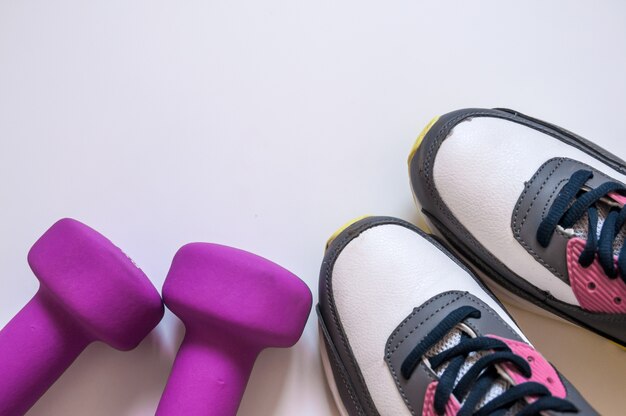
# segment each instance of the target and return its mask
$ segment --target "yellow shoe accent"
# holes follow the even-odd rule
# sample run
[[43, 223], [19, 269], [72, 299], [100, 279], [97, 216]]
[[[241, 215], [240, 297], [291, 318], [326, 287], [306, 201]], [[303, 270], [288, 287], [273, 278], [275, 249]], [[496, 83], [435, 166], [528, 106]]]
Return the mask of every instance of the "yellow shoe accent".
[[624, 351], [626, 351], [626, 347], [617, 343], [613, 341], [609, 341]]
[[416, 225], [423, 231], [428, 234], [433, 234], [433, 232], [428, 224], [422, 219], [420, 219]]
[[329, 249], [328, 248], [333, 241], [338, 237], [338, 235], [349, 227], [357, 222], [366, 218], [371, 217], [371, 215], [363, 215], [348, 222], [342, 226], [331, 235], [326, 244], [326, 249]]
[[410, 161], [411, 161], [422, 142], [425, 136], [431, 128], [438, 120], [441, 117], [437, 116], [436, 116], [429, 122], [421, 132], [415, 142], [412, 148], [408, 158], [408, 162], [410, 165]]

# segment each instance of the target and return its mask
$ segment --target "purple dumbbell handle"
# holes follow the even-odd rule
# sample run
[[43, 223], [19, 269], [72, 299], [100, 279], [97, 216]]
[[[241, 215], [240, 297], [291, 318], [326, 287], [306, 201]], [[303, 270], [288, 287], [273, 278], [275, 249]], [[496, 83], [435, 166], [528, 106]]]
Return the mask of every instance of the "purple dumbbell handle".
[[232, 340], [225, 336], [220, 338], [214, 337], [210, 340], [203, 340], [199, 334], [187, 332], [174, 363], [171, 374], [157, 410], [156, 416], [165, 416], [184, 415], [195, 416], [199, 415], [218, 416], [235, 415], [238, 408], [259, 351], [255, 348], [242, 345], [241, 340]]
[[83, 332], [41, 289], [0, 332], [0, 403], [0, 413], [4, 416], [22, 416], [46, 391], [87, 346], [91, 341]]
[[235, 416], [256, 359], [261, 350], [271, 347], [291, 347], [296, 343], [303, 331], [312, 303], [311, 292], [303, 281], [282, 267], [254, 254], [230, 247], [205, 243], [192, 243], [181, 248], [174, 258], [162, 291], [165, 304], [182, 320], [186, 328], [186, 335], [180, 348], [164, 393], [157, 411], [157, 416]]

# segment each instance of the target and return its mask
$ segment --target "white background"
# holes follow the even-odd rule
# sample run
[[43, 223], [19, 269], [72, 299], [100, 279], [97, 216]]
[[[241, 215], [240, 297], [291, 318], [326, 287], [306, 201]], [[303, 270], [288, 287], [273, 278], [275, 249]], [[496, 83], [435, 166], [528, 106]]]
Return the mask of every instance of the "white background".
[[[219, 242], [254, 251], [289, 268], [308, 282], [317, 298], [317, 276], [326, 238], [346, 220], [364, 214], [385, 214], [418, 221], [409, 190], [406, 157], [416, 135], [432, 116], [459, 108], [505, 106], [560, 124], [626, 157], [624, 127], [626, 96], [626, 3], [618, 1], [433, 2], [407, 1], [265, 1], [161, 0], [57, 1], [0, 0], [0, 326], [4, 325], [36, 291], [37, 283], [24, 260], [31, 245], [56, 219], [68, 216], [82, 220], [106, 235], [132, 256], [160, 289], [176, 248], [189, 241]], [[28, 416], [119, 415], [153, 415], [182, 334], [180, 322], [169, 312], [154, 333], [132, 353], [121, 353], [101, 344], [92, 345], [34, 407]], [[605, 416], [625, 408], [626, 353], [605, 340], [565, 324], [513, 310], [531, 339]], [[239, 415], [335, 415], [323, 378], [318, 355], [315, 315], [295, 349], [266, 351], [258, 360]]]

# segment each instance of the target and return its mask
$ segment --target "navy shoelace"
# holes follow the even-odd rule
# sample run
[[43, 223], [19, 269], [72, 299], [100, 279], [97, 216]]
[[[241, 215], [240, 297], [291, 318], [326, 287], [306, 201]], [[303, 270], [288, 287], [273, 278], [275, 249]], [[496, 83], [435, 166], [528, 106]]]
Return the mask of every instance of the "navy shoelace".
[[[439, 378], [434, 399], [434, 408], [437, 414], [443, 415], [447, 404], [452, 394], [462, 405], [457, 416], [485, 416], [489, 415], [504, 416], [514, 405], [523, 404], [517, 416], [539, 415], [541, 411], [578, 412], [577, 408], [569, 401], [553, 396], [547, 387], [537, 382], [525, 382], [511, 387], [475, 411], [480, 402], [494, 383], [501, 379], [495, 365], [501, 363], [510, 363], [526, 378], [531, 377], [532, 371], [526, 359], [513, 353], [506, 343], [497, 339], [482, 336], [473, 338], [462, 332], [461, 339], [458, 344], [429, 358], [430, 367], [435, 371], [444, 364], [449, 363]], [[427, 352], [459, 324], [468, 318], [480, 319], [480, 311], [470, 306], [462, 306], [448, 314], [406, 357], [401, 367], [401, 374], [405, 379], [409, 379]], [[461, 369], [471, 352], [489, 352], [477, 360], [455, 385], [455, 382]], [[537, 399], [531, 403], [525, 403], [520, 400], [532, 396]]]
[[619, 208], [611, 207], [603, 223], [598, 239], [598, 210], [596, 203], [612, 192], [626, 192], [626, 187], [622, 184], [610, 181], [602, 184], [594, 189], [585, 191], [585, 183], [593, 177], [593, 172], [586, 170], [577, 170], [569, 179], [552, 204], [546, 216], [542, 221], [537, 231], [537, 239], [540, 245], [544, 248], [548, 246], [555, 231], [559, 225], [565, 229], [572, 228], [587, 212], [588, 216], [588, 233], [586, 245], [578, 260], [583, 267], [588, 268], [594, 261], [597, 253], [598, 260], [606, 275], [611, 279], [615, 279], [621, 270], [621, 277], [626, 283], [626, 244], [623, 244], [618, 256], [617, 269], [615, 266], [613, 249], [615, 240], [626, 221], [626, 208]]

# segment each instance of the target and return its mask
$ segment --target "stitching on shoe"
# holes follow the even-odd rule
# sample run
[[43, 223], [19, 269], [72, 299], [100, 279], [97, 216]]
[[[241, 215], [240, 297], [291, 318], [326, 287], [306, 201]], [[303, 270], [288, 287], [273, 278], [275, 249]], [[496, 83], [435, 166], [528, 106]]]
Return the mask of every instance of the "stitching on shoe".
[[[468, 292], [464, 292], [464, 293], [451, 300], [437, 309], [424, 319], [406, 334], [402, 340], [401, 340], [394, 346], [392, 351], [388, 350], [388, 354], [393, 354], [417, 329], [442, 310], [451, 304], [466, 296]], [[411, 318], [416, 315], [419, 311], [427, 306], [431, 303], [440, 298], [448, 294], [447, 292], [432, 299], [417, 309], [411, 314]], [[393, 336], [394, 339], [400, 331], [408, 322], [408, 319], [407, 322], [402, 323], [396, 332]]]
[[[566, 278], [563, 274], [550, 264], [525, 241], [521, 236], [521, 229], [526, 221], [530, 212], [536, 201], [550, 179], [566, 159], [564, 158], [554, 158], [545, 162], [526, 185], [521, 197], [519, 198], [514, 211], [514, 220], [513, 218], [514, 227], [513, 231], [516, 239], [521, 245], [525, 247], [528, 252], [532, 254], [535, 259], [541, 264], [562, 280], [566, 280]], [[557, 161], [556, 165], [552, 169], [542, 183], [530, 203], [520, 223], [518, 223], [518, 213], [520, 208], [526, 197], [526, 195], [538, 177], [541, 172], [545, 169], [547, 165], [554, 162], [555, 160]]]
[[544, 207], [542, 211], [541, 218], [545, 218], [547, 212], [558, 190], [562, 184], [569, 181], [569, 179], [568, 178], [564, 178], [558, 182], [549, 196]]

